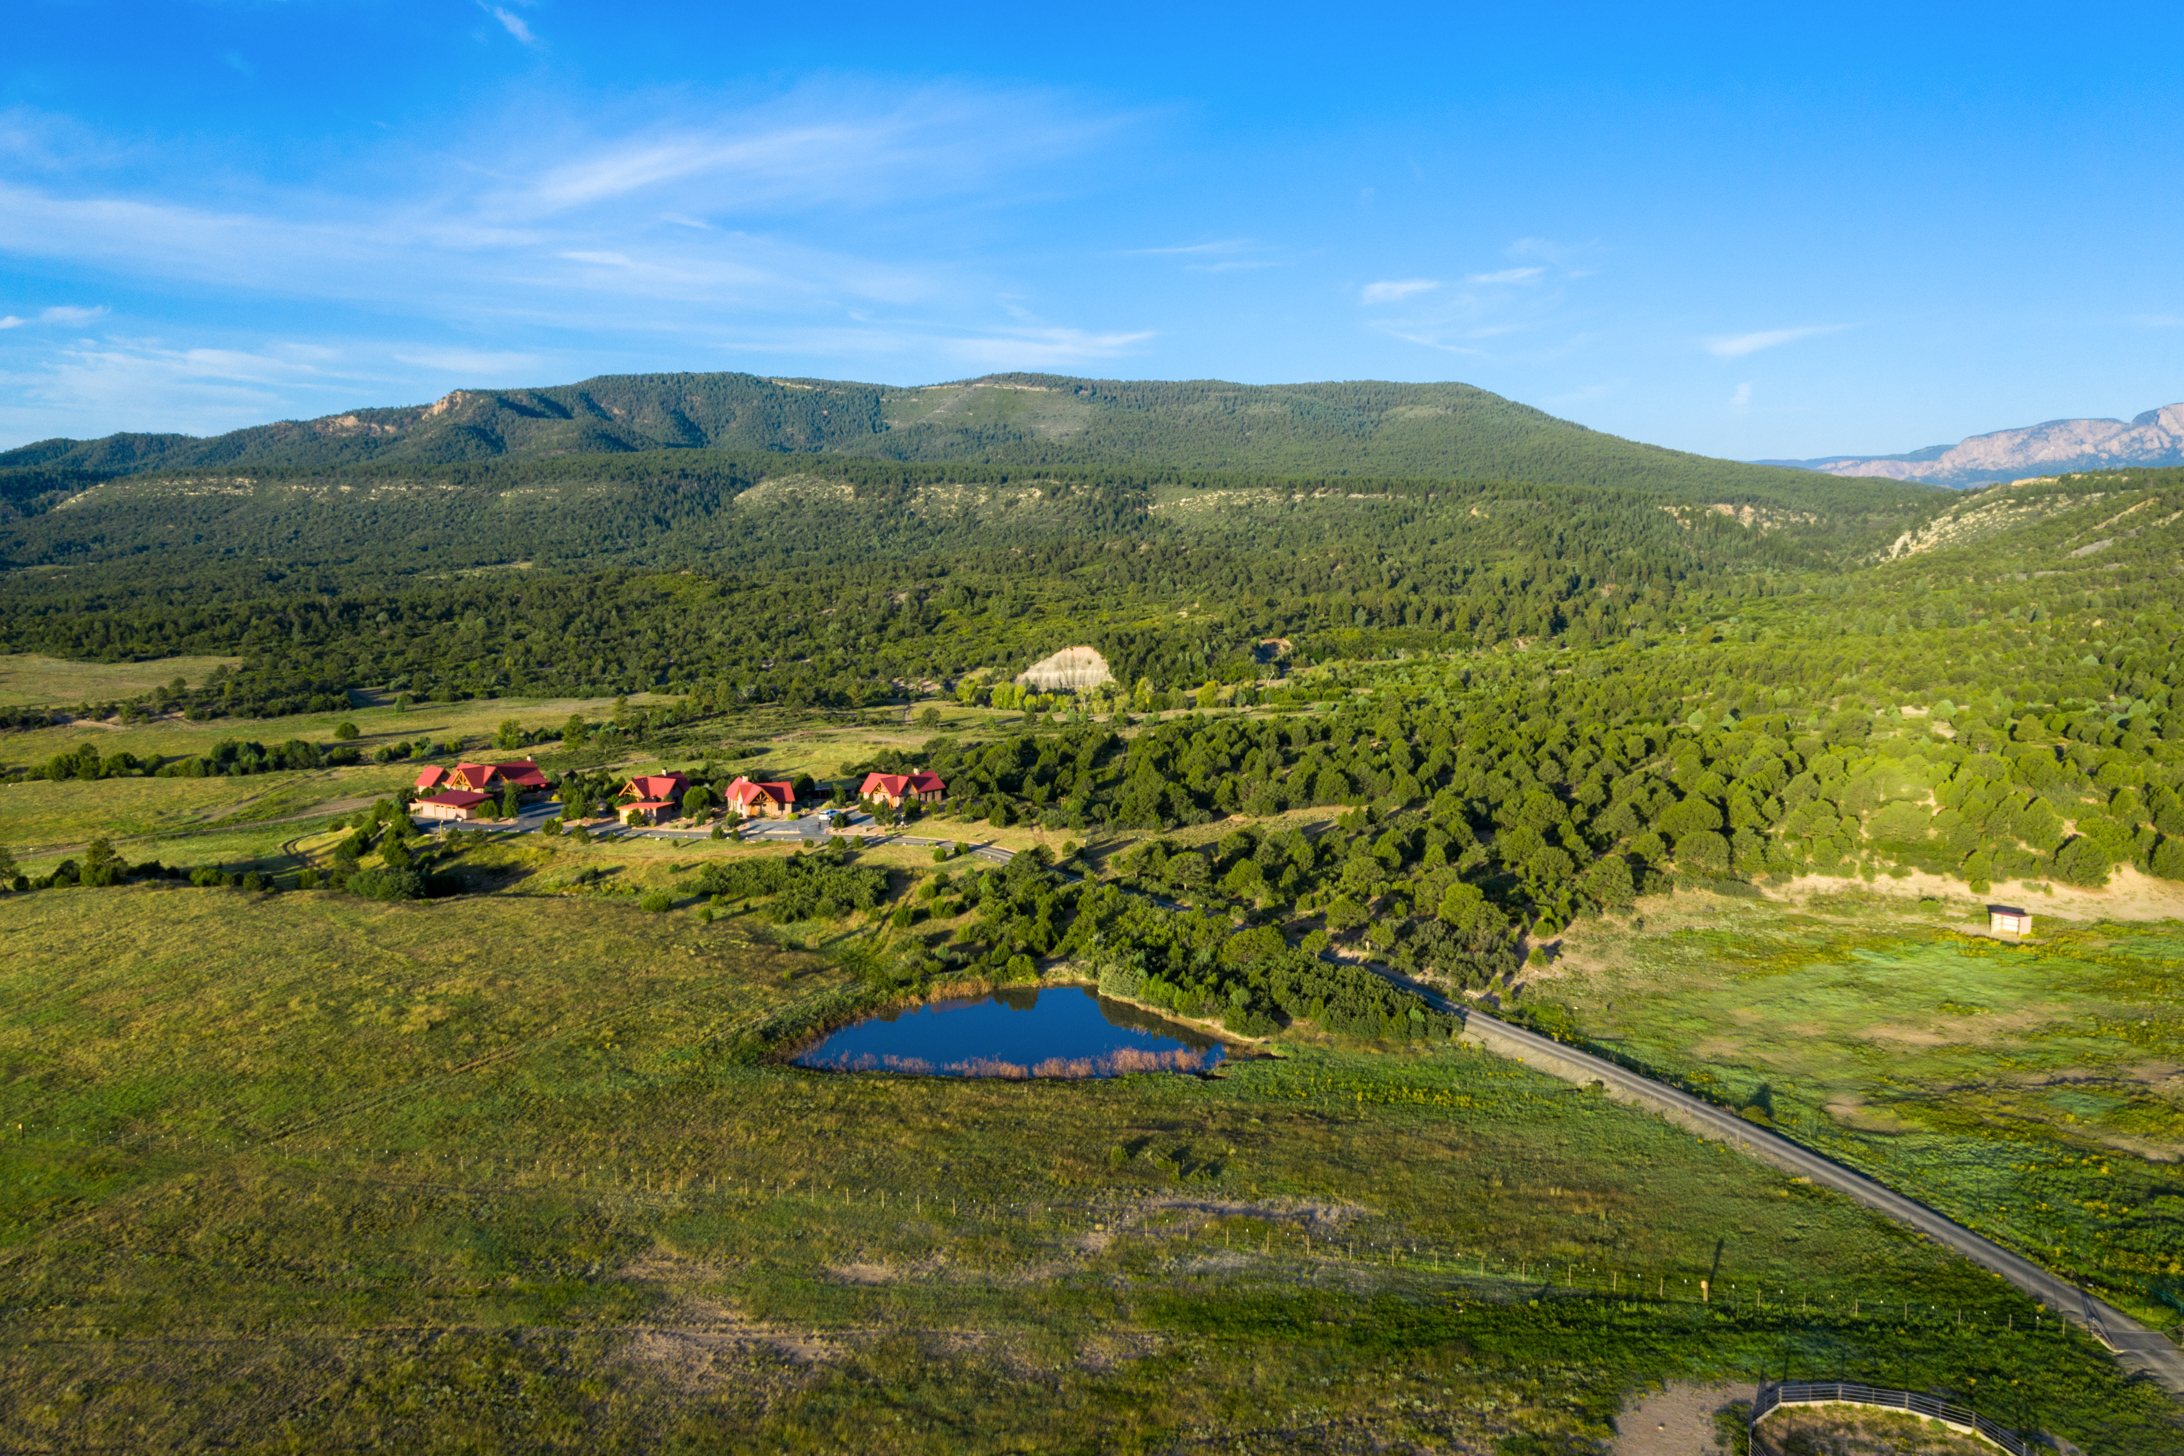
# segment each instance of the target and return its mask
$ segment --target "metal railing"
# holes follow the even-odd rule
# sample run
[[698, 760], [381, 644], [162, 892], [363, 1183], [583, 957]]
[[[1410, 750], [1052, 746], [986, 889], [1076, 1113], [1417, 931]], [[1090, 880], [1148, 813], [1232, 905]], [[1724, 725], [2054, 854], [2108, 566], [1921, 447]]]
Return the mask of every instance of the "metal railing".
[[2045, 1449], [1966, 1408], [1918, 1392], [1873, 1387], [1847, 1382], [1784, 1382], [1759, 1386], [1748, 1423], [1748, 1435], [1754, 1434], [1761, 1419], [1785, 1405], [1847, 1403], [1903, 1411], [1958, 1428], [1984, 1439], [2015, 1456], [2045, 1456]]

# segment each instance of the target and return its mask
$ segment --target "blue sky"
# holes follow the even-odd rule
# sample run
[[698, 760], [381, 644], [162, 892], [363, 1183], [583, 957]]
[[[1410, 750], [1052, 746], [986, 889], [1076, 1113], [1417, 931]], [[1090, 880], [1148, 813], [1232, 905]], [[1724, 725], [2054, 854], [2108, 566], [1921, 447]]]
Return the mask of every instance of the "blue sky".
[[1807, 20], [1725, 8], [1328, 7], [576, 5], [569, 0], [17, 2], [0, 53], [0, 445], [129, 429], [213, 432], [253, 422], [614, 372], [726, 369], [918, 384], [1014, 368], [1116, 377], [1460, 379], [1621, 435], [1741, 458], [1903, 450], [2051, 417], [2128, 414], [2184, 398], [2184, 139], [2175, 74], [2184, 10], [1838, 6]]

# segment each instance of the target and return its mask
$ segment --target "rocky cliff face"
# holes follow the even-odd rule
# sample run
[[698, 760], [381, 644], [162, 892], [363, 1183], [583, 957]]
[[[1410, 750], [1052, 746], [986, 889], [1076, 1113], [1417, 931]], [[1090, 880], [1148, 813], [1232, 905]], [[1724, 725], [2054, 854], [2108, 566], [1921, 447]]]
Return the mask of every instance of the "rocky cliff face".
[[1904, 455], [1873, 457], [1846, 456], [1797, 461], [1779, 460], [1759, 463], [1793, 466], [1837, 475], [1913, 480], [1963, 487], [2035, 476], [2118, 468], [2184, 465], [2184, 402], [2141, 413], [2128, 423], [2112, 419], [2069, 419], [1971, 437], [1953, 446], [1939, 446]]

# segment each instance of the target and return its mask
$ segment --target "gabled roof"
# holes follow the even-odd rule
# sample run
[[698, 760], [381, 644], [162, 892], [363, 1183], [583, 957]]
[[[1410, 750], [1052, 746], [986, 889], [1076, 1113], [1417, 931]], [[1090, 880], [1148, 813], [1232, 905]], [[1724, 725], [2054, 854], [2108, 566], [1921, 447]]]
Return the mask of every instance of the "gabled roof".
[[675, 800], [640, 800], [625, 805], [626, 809], [647, 810], [669, 809], [677, 807]]
[[791, 783], [778, 781], [760, 782], [739, 777], [724, 791], [724, 800], [728, 805], [741, 806], [765, 800], [784, 806], [793, 804], [795, 797], [794, 787]]
[[495, 796], [484, 792], [465, 790], [453, 790], [414, 801], [458, 808], [469, 808], [493, 801]]
[[480, 763], [458, 763], [448, 776], [452, 779], [458, 779], [476, 789], [481, 789], [497, 780], [500, 771], [496, 765]]
[[942, 780], [931, 772], [919, 771], [907, 775], [872, 772], [868, 774], [859, 791], [860, 796], [876, 794], [898, 797], [906, 793], [926, 793], [941, 792], [945, 789]]
[[493, 766], [502, 780], [515, 783], [520, 787], [533, 788], [545, 787], [547, 783], [546, 777], [535, 761], [523, 760], [500, 763]]
[[415, 787], [420, 790], [434, 787], [448, 776], [448, 769], [435, 765], [426, 767], [419, 773], [415, 782]]
[[689, 782], [680, 772], [638, 776], [628, 781], [620, 792], [625, 795], [634, 795], [642, 799], [655, 800], [676, 798], [689, 787]]

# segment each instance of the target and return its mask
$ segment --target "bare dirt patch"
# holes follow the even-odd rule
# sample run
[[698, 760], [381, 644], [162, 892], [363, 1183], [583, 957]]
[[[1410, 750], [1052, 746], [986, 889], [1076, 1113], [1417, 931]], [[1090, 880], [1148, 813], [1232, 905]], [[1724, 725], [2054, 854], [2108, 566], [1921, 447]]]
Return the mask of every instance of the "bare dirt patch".
[[1737, 1401], [1749, 1401], [1755, 1392], [1750, 1385], [1678, 1383], [1638, 1397], [1616, 1420], [1617, 1433], [1612, 1448], [1614, 1456], [1727, 1456], [1715, 1426], [1715, 1415]]
[[1350, 1222], [1367, 1215], [1371, 1211], [1359, 1205], [1329, 1200], [1285, 1199], [1235, 1200], [1169, 1196], [1144, 1199], [1118, 1218], [1117, 1223], [1138, 1222], [1158, 1213], [1194, 1213], [1209, 1218], [1248, 1218], [1294, 1223], [1309, 1233], [1334, 1233]]
[[861, 1285], [887, 1285], [926, 1277], [940, 1271], [947, 1262], [938, 1255], [906, 1264], [859, 1262], [828, 1267], [828, 1272], [843, 1282]]
[[838, 1341], [812, 1330], [753, 1320], [732, 1304], [702, 1294], [695, 1286], [717, 1281], [726, 1271], [662, 1248], [632, 1261], [619, 1272], [625, 1281], [655, 1289], [666, 1296], [653, 1319], [629, 1326], [620, 1357], [693, 1390], [736, 1378], [746, 1367], [739, 1357], [766, 1350], [795, 1363], [810, 1364], [839, 1357]]
[[1883, 1024], [1876, 1024], [1865, 1028], [1858, 1034], [1866, 1039], [1908, 1046], [1925, 1047], [1937, 1047], [1968, 1039], [1964, 1037], [1949, 1038], [1930, 1031], [1907, 1027]]

